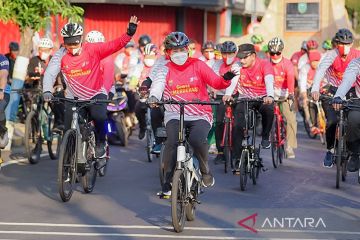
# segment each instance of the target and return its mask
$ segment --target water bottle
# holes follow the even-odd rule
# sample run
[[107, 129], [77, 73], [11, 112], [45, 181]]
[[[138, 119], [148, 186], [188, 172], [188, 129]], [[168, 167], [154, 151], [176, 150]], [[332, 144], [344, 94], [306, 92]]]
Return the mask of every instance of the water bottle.
[[186, 158], [186, 151], [185, 146], [178, 146], [177, 149], [177, 159], [178, 163], [179, 161], [184, 162]]

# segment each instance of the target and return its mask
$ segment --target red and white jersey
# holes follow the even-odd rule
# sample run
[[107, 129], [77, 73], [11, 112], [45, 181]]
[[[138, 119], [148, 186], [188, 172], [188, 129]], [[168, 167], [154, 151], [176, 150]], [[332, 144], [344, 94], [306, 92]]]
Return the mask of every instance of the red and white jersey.
[[[168, 61], [165, 65], [161, 65], [157, 67], [157, 74], [152, 73], [153, 79], [150, 91], [150, 96], [154, 96], [159, 99], [170, 99], [188, 101], [196, 100], [205, 101], [209, 101], [209, 98], [207, 90], [207, 85], [208, 85], [216, 89], [224, 89], [230, 85], [230, 81], [226, 81], [221, 77], [214, 73], [205, 63], [198, 59], [193, 58], [189, 58], [184, 65], [180, 66]], [[208, 121], [211, 125], [213, 118], [211, 106], [205, 105], [187, 105], [185, 108], [185, 121], [189, 121], [202, 119]], [[179, 119], [180, 109], [178, 105], [165, 105], [165, 123], [172, 119]]]
[[[222, 76], [227, 72], [233, 69], [234, 68], [238, 69], [241, 67], [240, 60], [240, 59], [236, 57], [233, 62], [232, 64], [228, 65], [223, 61], [223, 59], [216, 60], [215, 65], [214, 63], [212, 70], [213, 68], [214, 72], [220, 76]], [[225, 95], [225, 90], [218, 90], [220, 91], [216, 91], [216, 95]], [[238, 81], [239, 77], [240, 76], [235, 76], [233, 80], [231, 81]]]
[[294, 67], [292, 63], [289, 59], [282, 57], [282, 60], [278, 63], [274, 63], [270, 61], [272, 66], [274, 70], [274, 88], [275, 98], [284, 97], [288, 97], [289, 94], [294, 94], [295, 81], [294, 72]]
[[61, 70], [64, 76], [64, 78], [69, 90], [75, 98], [76, 97], [82, 100], [90, 99], [96, 95], [101, 93], [108, 94], [104, 86], [104, 77], [100, 65], [101, 60], [123, 48], [132, 38], [126, 34], [121, 36], [121, 37], [109, 42], [101, 43], [84, 43], [80, 55], [74, 56], [68, 53], [63, 56], [61, 60]]
[[346, 70], [343, 76], [343, 80], [339, 86], [335, 95], [335, 97], [341, 97], [343, 100], [352, 86], [355, 86], [355, 89], [357, 97], [360, 98], [360, 58], [356, 58], [351, 61], [346, 69]]

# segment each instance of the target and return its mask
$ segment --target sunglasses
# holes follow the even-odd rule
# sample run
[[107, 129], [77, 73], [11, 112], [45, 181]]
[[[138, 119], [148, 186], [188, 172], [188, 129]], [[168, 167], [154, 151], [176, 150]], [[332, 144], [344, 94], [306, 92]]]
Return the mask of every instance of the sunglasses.
[[208, 50], [210, 51], [206, 50], [205, 49], [204, 53], [213, 53], [215, 51], [213, 50]]
[[277, 55], [278, 56], [282, 54], [282, 52], [278, 52], [274, 53], [275, 52], [270, 52], [271, 57], [272, 56]]
[[241, 59], [245, 59], [249, 57], [249, 56], [253, 54], [251, 53], [243, 57], [238, 57]]

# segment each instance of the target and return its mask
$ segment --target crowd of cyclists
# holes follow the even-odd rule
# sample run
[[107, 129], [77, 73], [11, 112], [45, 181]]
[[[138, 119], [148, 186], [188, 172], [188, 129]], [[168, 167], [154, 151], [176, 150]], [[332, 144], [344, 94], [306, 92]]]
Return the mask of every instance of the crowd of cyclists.
[[[360, 51], [353, 48], [353, 34], [347, 29], [340, 29], [331, 40], [325, 40], [321, 46], [323, 50], [319, 50], [319, 43], [314, 40], [304, 41], [297, 52], [288, 59], [282, 54], [287, 44], [280, 37], [275, 37], [266, 43], [261, 35], [253, 35], [250, 43], [243, 43], [237, 46], [232, 40], [217, 44], [209, 40], [202, 44], [201, 52], [197, 51], [195, 42], [182, 32], [172, 32], [166, 36], [161, 46], [156, 46], [149, 35], [141, 35], [136, 44], [132, 39], [139, 23], [137, 17], [131, 16], [127, 31], [122, 36], [110, 41], [105, 39], [101, 32], [93, 30], [85, 34], [82, 26], [75, 23], [68, 23], [62, 29], [63, 45], [55, 52], [52, 40], [46, 37], [42, 38], [37, 47], [37, 54], [31, 58], [24, 89], [41, 88], [44, 101], [50, 101], [57, 96], [82, 100], [97, 99], [112, 99], [116, 94], [118, 84], [124, 87], [128, 102], [128, 109], [134, 125], [139, 124], [139, 139], [145, 138], [146, 124], [145, 117], [148, 106], [151, 107], [151, 123], [154, 133], [160, 126], [165, 126], [167, 137], [163, 151], [165, 162], [165, 179], [160, 196], [171, 196], [171, 181], [176, 161], [179, 121], [179, 107], [175, 105], [167, 105], [163, 107], [158, 104], [162, 99], [173, 99], [179, 101], [217, 101], [221, 104], [215, 107], [185, 105], [185, 126], [188, 130], [188, 140], [199, 162], [203, 187], [210, 187], [216, 182], [208, 166], [209, 152], [216, 152], [215, 163], [224, 161], [223, 147], [221, 141], [223, 136], [225, 108], [227, 103], [232, 103], [234, 117], [233, 142], [233, 158], [236, 162], [240, 157], [244, 132], [244, 103], [235, 101], [240, 98], [263, 99], [260, 101], [250, 103], [250, 107], [258, 111], [261, 124], [261, 148], [271, 148], [270, 133], [273, 127], [274, 113], [274, 104], [279, 104], [283, 115], [286, 120], [286, 158], [295, 158], [295, 150], [298, 146], [297, 141], [297, 125], [296, 110], [303, 108], [311, 132], [317, 133], [316, 114], [309, 100], [322, 101], [326, 117], [326, 152], [323, 164], [327, 167], [333, 166], [333, 159], [336, 125], [338, 120], [337, 113], [346, 98], [360, 97]], [[15, 121], [18, 109], [11, 106], [5, 110], [10, 98], [12, 74], [19, 45], [13, 41], [9, 46], [10, 52], [4, 56], [0, 54], [0, 148], [4, 148], [8, 141], [6, 121]], [[346, 137], [349, 155], [348, 171], [353, 172], [359, 170], [360, 138], [360, 112], [350, 111], [348, 115], [348, 124]], [[107, 113], [106, 103], [86, 107], [90, 117], [95, 122], [96, 150], [95, 154], [97, 158], [104, 158], [106, 150], [106, 123]], [[51, 106], [55, 116], [54, 128], [60, 131], [65, 131], [71, 127], [72, 104], [68, 103], [63, 104], [53, 102]], [[163, 138], [156, 138], [153, 153], [160, 153]], [[146, 98], [146, 102], [139, 100]], [[111, 57], [116, 54], [115, 60]]]

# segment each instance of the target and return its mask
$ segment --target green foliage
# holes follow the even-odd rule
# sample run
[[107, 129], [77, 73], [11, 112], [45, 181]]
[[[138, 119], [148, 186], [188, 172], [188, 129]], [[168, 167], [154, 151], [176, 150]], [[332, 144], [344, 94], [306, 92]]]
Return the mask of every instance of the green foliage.
[[27, 26], [37, 31], [45, 27], [48, 22], [49, 22], [52, 15], [60, 14], [63, 18], [67, 18], [74, 22], [78, 22], [83, 21], [81, 17], [85, 11], [80, 7], [72, 6], [65, 0], [0, 0], [0, 20], [6, 22], [11, 21], [18, 25], [22, 32]]
[[358, 23], [356, 27], [355, 32], [360, 33], [360, 1], [358, 0], [346, 0], [345, 2], [345, 6], [348, 12], [350, 19], [354, 16], [355, 11], [357, 14], [356, 18]]

